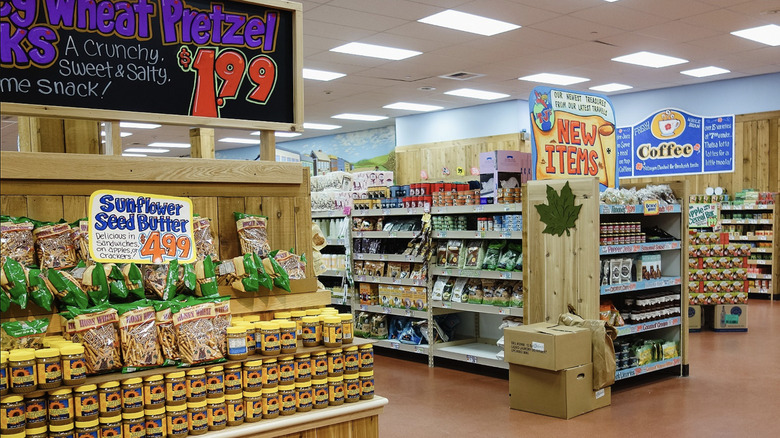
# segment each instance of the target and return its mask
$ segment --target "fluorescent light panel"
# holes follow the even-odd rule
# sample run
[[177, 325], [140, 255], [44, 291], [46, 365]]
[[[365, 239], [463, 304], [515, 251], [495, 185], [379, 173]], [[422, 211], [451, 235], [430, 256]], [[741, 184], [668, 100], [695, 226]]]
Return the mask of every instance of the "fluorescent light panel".
[[486, 100], [494, 100], [509, 97], [508, 94], [486, 91], [467, 88], [458, 89], [445, 92], [444, 94], [477, 99]]
[[660, 68], [668, 66], [686, 63], [689, 61], [688, 60], [654, 53], [645, 51], [641, 51], [635, 53], [614, 58], [611, 59], [613, 61], [655, 68]]
[[417, 111], [422, 112], [433, 111], [443, 109], [443, 107], [439, 106], [422, 104], [403, 102], [398, 102], [383, 106], [383, 108], [392, 109], [402, 110]]
[[606, 84], [592, 87], [588, 88], [591, 90], [603, 92], [612, 92], [625, 90], [634, 88], [632, 86], [623, 84], [615, 83]]
[[145, 157], [149, 156], [147, 154], [133, 153], [124, 153], [123, 151], [122, 156], [133, 157]]
[[123, 152], [138, 153], [166, 153], [170, 151], [168, 149], [156, 148], [144, 147], [140, 147], [138, 148], [132, 148], [124, 149]]
[[706, 77], [711, 76], [728, 73], [731, 71], [719, 67], [711, 66], [683, 71], [680, 72], [683, 74], [695, 77]]
[[304, 129], [319, 130], [333, 130], [341, 128], [343, 126], [330, 124], [314, 123], [304, 123], [303, 126]]
[[147, 145], [150, 147], [175, 148], [185, 148], [190, 149], [191, 145], [187, 143], [181, 143], [161, 142], [154, 142]]
[[161, 127], [163, 125], [157, 124], [144, 123], [130, 122], [120, 122], [120, 127], [124, 128], [135, 129], [156, 129]]
[[362, 56], [392, 60], [401, 60], [422, 54], [422, 52], [410, 50], [370, 44], [353, 42], [329, 50], [335, 52]]
[[120, 132], [120, 137], [122, 138], [130, 136], [134, 135], [132, 134], [134, 133], [126, 132]]
[[339, 119], [343, 119], [361, 121], [377, 121], [389, 118], [385, 116], [371, 115], [363, 114], [347, 113], [343, 113], [332, 116], [332, 118]]
[[418, 22], [477, 34], [486, 36], [490, 36], [520, 28], [521, 26], [506, 22], [475, 15], [454, 10], [446, 10], [418, 20]]
[[346, 74], [319, 70], [303, 68], [302, 73], [304, 79], [309, 79], [323, 81], [329, 81], [340, 78], [346, 76]]
[[219, 142], [230, 143], [240, 144], [259, 145], [260, 143], [259, 139], [249, 139], [241, 138], [225, 137], [227, 138], [222, 138], [218, 140]]
[[771, 46], [780, 46], [780, 26], [773, 24], [731, 32], [731, 34], [737, 36], [748, 39]]
[[541, 73], [518, 78], [519, 80], [558, 85], [570, 85], [589, 81], [590, 79], [586, 78], [550, 73]]
[[279, 131], [275, 132], [275, 137], [285, 138], [289, 138], [301, 136], [302, 135], [301, 133], [291, 132], [284, 132]]

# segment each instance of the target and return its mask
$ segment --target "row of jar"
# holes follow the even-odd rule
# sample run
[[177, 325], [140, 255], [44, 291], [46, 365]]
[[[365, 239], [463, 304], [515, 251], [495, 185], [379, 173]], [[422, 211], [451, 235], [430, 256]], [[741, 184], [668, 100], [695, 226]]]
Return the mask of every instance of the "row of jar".
[[62, 396], [71, 389], [51, 390], [47, 398], [42, 391], [23, 396], [14, 394], [6, 396], [0, 402], [1, 432], [4, 438], [87, 438], [113, 437], [136, 438], [179, 438], [191, 435], [198, 435], [232, 426], [309, 411], [373, 398], [374, 392], [373, 370], [282, 385], [277, 387], [249, 390], [179, 405], [143, 409], [136, 412], [110, 413], [102, 414], [97, 418], [79, 417], [79, 405]]

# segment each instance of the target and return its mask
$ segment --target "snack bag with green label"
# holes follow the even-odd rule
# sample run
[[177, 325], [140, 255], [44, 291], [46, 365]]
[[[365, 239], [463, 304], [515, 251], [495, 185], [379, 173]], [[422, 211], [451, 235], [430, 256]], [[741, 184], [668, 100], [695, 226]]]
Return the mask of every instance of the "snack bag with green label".
[[28, 286], [29, 296], [29, 300], [36, 304], [47, 311], [51, 311], [54, 298], [51, 291], [49, 290], [44, 279], [42, 271], [38, 269], [30, 269], [28, 277], [29, 282]]
[[270, 250], [266, 227], [267, 223], [267, 217], [258, 215], [251, 215], [243, 213], [235, 212], [234, 216], [240, 241], [242, 254], [249, 254], [254, 253], [263, 258], [267, 257]]
[[156, 312], [151, 300], [142, 300], [132, 303], [115, 305], [119, 319], [118, 323], [124, 369], [126, 371], [130, 371], [163, 365], [164, 361], [159, 342], [155, 325], [156, 317]]
[[207, 256], [201, 260], [199, 260], [194, 264], [194, 268], [196, 277], [196, 282], [195, 291], [196, 295], [210, 297], [219, 295], [218, 288], [217, 277], [214, 263], [211, 256]]
[[264, 287], [270, 291], [274, 287], [273, 278], [266, 271], [262, 262], [258, 256], [254, 253], [253, 258], [258, 270], [258, 279], [259, 285]]
[[263, 263], [265, 270], [272, 277], [275, 286], [287, 291], [291, 293], [290, 282], [289, 277], [287, 273], [272, 256], [267, 258], [263, 259]]
[[14, 259], [8, 257], [0, 270], [0, 287], [7, 292], [11, 302], [17, 304], [20, 308], [25, 309], [27, 304], [28, 296], [28, 292], [27, 288], [28, 282], [28, 272], [26, 268]]
[[73, 306], [80, 309], [84, 309], [88, 307], [89, 303], [88, 295], [82, 287], [80, 282], [69, 273], [64, 271], [58, 271], [54, 269], [47, 269], [44, 274], [46, 283], [53, 295], [64, 304], [68, 306]]

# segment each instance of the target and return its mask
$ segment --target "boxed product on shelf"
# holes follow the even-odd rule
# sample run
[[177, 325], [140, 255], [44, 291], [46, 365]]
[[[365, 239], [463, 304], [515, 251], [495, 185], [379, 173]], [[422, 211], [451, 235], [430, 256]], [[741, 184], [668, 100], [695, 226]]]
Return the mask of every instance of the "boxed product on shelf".
[[380, 186], [389, 187], [394, 185], [394, 175], [392, 171], [363, 171], [361, 172], [356, 172], [352, 173], [352, 189], [357, 191], [366, 190], [370, 187], [378, 187]]
[[637, 280], [642, 279], [644, 280], [657, 279], [661, 277], [661, 254], [659, 253], [640, 254], [635, 260], [636, 276]]
[[480, 153], [480, 168], [481, 196], [498, 199], [498, 188], [510, 189], [519, 187], [531, 178], [531, 154], [517, 151], [501, 150]]
[[371, 283], [360, 283], [359, 290], [360, 304], [371, 305], [378, 305], [379, 303], [378, 285]]
[[747, 331], [748, 327], [748, 306], [743, 304], [721, 304], [714, 307], [714, 329], [723, 331], [730, 330]]
[[702, 326], [702, 322], [701, 305], [690, 305], [688, 312], [688, 322], [689, 330], [700, 330]]

